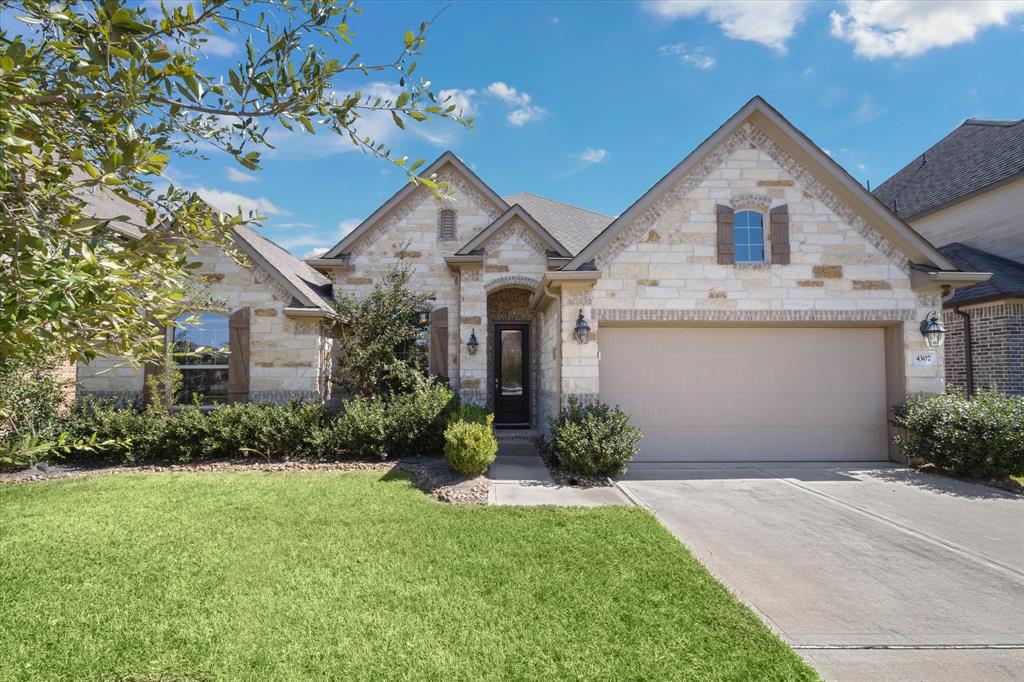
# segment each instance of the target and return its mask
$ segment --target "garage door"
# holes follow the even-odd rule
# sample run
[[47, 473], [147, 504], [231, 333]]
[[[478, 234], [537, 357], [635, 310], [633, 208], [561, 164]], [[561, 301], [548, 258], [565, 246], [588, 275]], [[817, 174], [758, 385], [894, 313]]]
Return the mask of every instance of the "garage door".
[[603, 402], [622, 406], [644, 433], [638, 461], [839, 461], [887, 459], [884, 335], [882, 329], [796, 328], [631, 328], [605, 327], [600, 330], [600, 391]]

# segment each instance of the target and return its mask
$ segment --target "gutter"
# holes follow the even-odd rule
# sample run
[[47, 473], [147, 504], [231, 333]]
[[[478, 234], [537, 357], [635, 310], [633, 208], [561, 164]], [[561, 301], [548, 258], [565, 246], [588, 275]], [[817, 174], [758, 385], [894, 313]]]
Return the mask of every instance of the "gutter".
[[560, 270], [556, 271], [550, 271], [544, 274], [540, 283], [529, 300], [529, 310], [535, 310], [539, 308], [546, 295], [551, 296], [548, 292], [550, 287], [560, 287], [562, 283], [568, 282], [573, 283], [596, 283], [600, 276], [600, 272], [591, 270], [583, 271], [571, 271]]
[[965, 368], [967, 395], [972, 397], [975, 393], [972, 336], [971, 319], [970, 314], [961, 310], [960, 306], [954, 306], [953, 311], [963, 319], [964, 351]]
[[284, 315], [289, 317], [312, 318], [330, 318], [332, 314], [320, 308], [302, 307], [296, 307], [290, 306], [284, 308], [283, 311]]
[[914, 290], [924, 289], [936, 286], [943, 287], [949, 287], [953, 289], [971, 286], [989, 280], [993, 274], [988, 272], [970, 272], [941, 270], [913, 263], [911, 271], [911, 285]]

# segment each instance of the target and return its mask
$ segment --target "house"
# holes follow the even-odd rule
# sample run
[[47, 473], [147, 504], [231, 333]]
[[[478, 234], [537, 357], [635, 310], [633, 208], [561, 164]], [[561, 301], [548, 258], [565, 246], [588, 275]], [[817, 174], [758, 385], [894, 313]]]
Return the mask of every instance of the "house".
[[236, 324], [250, 323], [246, 357], [233, 350], [221, 375], [204, 380], [222, 387], [248, 369], [248, 399], [281, 398], [277, 390], [321, 395], [332, 353], [315, 322], [332, 287], [364, 294], [401, 256], [413, 267], [413, 286], [434, 296], [427, 329], [430, 371], [446, 377], [464, 400], [492, 406], [498, 425], [546, 431], [548, 422], [570, 398], [621, 405], [644, 431], [640, 461], [744, 460], [882, 460], [890, 458], [888, 411], [908, 394], [944, 392], [943, 355], [927, 343], [920, 324], [942, 308], [942, 294], [988, 278], [984, 273], [965, 273], [866, 190], [759, 96], [748, 103], [630, 206], [614, 218], [528, 193], [501, 196], [449, 151], [424, 170], [447, 183], [451, 197], [439, 203], [424, 186], [405, 185], [324, 256], [300, 263], [253, 233], [239, 235], [257, 256], [250, 271], [212, 254], [203, 258], [202, 275], [225, 302], [217, 322], [220, 343]]
[[929, 240], [961, 270], [993, 273], [988, 281], [961, 289], [944, 301], [943, 321], [946, 328], [945, 361], [947, 385], [972, 394], [977, 388], [994, 388], [1008, 393], [1024, 394], [1024, 120], [989, 120], [969, 119], [877, 188], [874, 195]]

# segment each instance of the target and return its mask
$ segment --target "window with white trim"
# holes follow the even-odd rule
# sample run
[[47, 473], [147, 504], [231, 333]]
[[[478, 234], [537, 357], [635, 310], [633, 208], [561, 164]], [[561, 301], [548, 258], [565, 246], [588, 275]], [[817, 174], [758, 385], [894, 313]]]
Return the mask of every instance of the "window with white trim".
[[179, 395], [175, 396], [174, 403], [191, 404], [197, 400], [201, 404], [214, 404], [227, 402], [228, 396], [229, 319], [227, 315], [206, 311], [198, 313], [191, 313], [180, 316], [177, 321], [181, 326], [170, 329], [171, 357], [182, 374], [183, 382]]
[[759, 211], [736, 211], [734, 225], [735, 255], [735, 263], [763, 263], [765, 251], [764, 217]]

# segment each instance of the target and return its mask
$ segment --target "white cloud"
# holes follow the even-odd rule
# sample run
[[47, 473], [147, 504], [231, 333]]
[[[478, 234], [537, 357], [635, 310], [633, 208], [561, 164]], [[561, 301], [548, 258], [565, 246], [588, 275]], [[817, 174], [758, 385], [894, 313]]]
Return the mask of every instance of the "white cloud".
[[876, 2], [854, 0], [845, 2], [845, 11], [831, 11], [832, 35], [853, 44], [856, 55], [872, 59], [890, 57], [914, 57], [937, 47], [946, 47], [973, 40], [978, 30], [995, 25], [1005, 25], [1010, 17], [1024, 11], [1024, 0], [974, 0], [970, 2], [928, 2], [901, 0], [883, 0]]
[[318, 247], [310, 250], [305, 253], [301, 257], [304, 259], [317, 258], [322, 256], [327, 252], [328, 248], [326, 247]]
[[476, 94], [476, 90], [472, 89], [445, 89], [438, 92], [441, 101], [447, 106], [455, 105], [454, 113], [465, 118], [476, 116], [476, 109], [475, 104], [472, 99]]
[[530, 104], [532, 98], [528, 93], [521, 92], [501, 81], [497, 81], [490, 84], [486, 89], [488, 93], [499, 98], [508, 104], [524, 107]]
[[606, 149], [600, 148], [596, 149], [588, 147], [582, 152], [577, 155], [580, 160], [588, 164], [599, 164], [606, 160], [611, 155]]
[[305, 247], [326, 248], [324, 245], [325, 239], [318, 235], [308, 233], [299, 235], [287, 237], [275, 241], [282, 247], [289, 250]]
[[526, 106], [512, 111], [507, 115], [507, 119], [510, 124], [517, 127], [521, 127], [527, 123], [541, 120], [548, 115], [548, 111], [538, 106]]
[[832, 151], [828, 148], [823, 148], [824, 153], [831, 158], [833, 155]]
[[876, 119], [883, 114], [886, 110], [878, 106], [870, 95], [865, 94], [861, 98], [857, 106], [852, 113], [852, 121], [857, 124], [867, 123]]
[[205, 37], [205, 42], [200, 48], [203, 53], [208, 56], [215, 56], [228, 57], [233, 55], [238, 52], [240, 48], [238, 44], [226, 38], [215, 35], [210, 35]]
[[275, 227], [284, 228], [311, 228], [315, 225], [309, 223], [301, 222], [286, 222], [284, 223], [279, 223], [274, 225]]
[[250, 183], [258, 180], [255, 176], [245, 173], [233, 167], [227, 167], [226, 170], [227, 179], [232, 182], [239, 183]]
[[786, 41], [794, 35], [795, 30], [805, 17], [807, 6], [806, 0], [764, 0], [757, 2], [746, 0], [650, 0], [644, 4], [648, 11], [667, 20], [689, 19], [700, 17], [718, 25], [729, 38], [756, 42], [781, 53], [786, 53]]
[[350, 233], [363, 221], [361, 219], [353, 218], [342, 220], [338, 225], [339, 236], [342, 238], [346, 236]]
[[659, 54], [676, 58], [685, 65], [704, 70], [714, 68], [716, 61], [709, 53], [706, 47], [701, 46], [689, 48], [686, 43], [678, 43], [662, 46], [659, 50]]
[[241, 206], [242, 213], [246, 216], [251, 212], [273, 216], [288, 215], [287, 211], [281, 209], [264, 197], [248, 197], [237, 193], [199, 186], [193, 188], [205, 201], [220, 211], [228, 213], [236, 213]]

